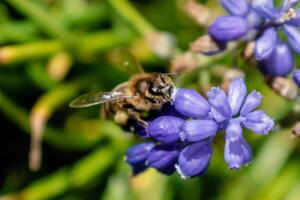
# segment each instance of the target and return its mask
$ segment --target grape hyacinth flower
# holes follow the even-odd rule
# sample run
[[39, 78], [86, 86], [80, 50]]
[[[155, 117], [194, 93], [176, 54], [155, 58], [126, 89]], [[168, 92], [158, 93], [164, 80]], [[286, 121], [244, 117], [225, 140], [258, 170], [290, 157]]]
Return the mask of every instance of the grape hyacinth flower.
[[[230, 15], [228, 16], [220, 16], [209, 28], [208, 34], [217, 41], [226, 42], [240, 39], [253, 40], [255, 41], [254, 51], [255, 57], [258, 60], [263, 72], [273, 76], [285, 76], [289, 74], [294, 67], [293, 51], [299, 54], [300, 52], [300, 33], [297, 29], [300, 25], [300, 10], [294, 8], [300, 0], [283, 0], [280, 8], [275, 7], [273, 0], [252, 0], [248, 1], [244, 0], [220, 0], [220, 3], [223, 7]], [[284, 32], [286, 42], [279, 38], [280, 32]]]
[[[199, 176], [203, 174], [208, 167], [213, 151], [211, 143], [215, 135], [221, 131], [225, 131], [225, 143], [224, 158], [230, 169], [239, 169], [252, 161], [252, 149], [243, 137], [243, 127], [259, 134], [267, 135], [273, 128], [275, 122], [261, 110], [254, 110], [260, 105], [262, 97], [259, 92], [253, 91], [247, 95], [247, 90], [243, 79], [234, 79], [231, 83], [227, 92], [224, 91], [217, 87], [212, 88], [207, 94], [208, 98], [207, 100], [193, 89], [177, 88], [173, 95], [173, 106], [167, 105], [171, 112], [165, 112], [148, 122], [148, 127], [144, 130], [152, 142], [136, 145], [130, 148], [127, 153], [126, 160], [133, 168], [133, 173], [136, 174], [149, 167], [154, 168], [165, 174], [171, 174], [176, 170], [183, 178]], [[173, 113], [181, 113], [175, 115]]]

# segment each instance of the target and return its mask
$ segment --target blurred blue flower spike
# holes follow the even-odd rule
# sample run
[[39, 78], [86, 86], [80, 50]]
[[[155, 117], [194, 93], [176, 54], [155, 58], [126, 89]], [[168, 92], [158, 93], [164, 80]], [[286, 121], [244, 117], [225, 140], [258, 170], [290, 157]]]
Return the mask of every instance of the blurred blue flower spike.
[[262, 96], [258, 91], [252, 91], [247, 96], [247, 89], [243, 79], [234, 79], [226, 92], [218, 87], [213, 87], [207, 94], [208, 100], [192, 89], [177, 88], [173, 95], [173, 107], [167, 104], [168, 110], [175, 108], [180, 115], [173, 116], [168, 114], [163, 107], [162, 117], [156, 114], [156, 118], [149, 122], [148, 126], [145, 130], [154, 143], [145, 143], [140, 146], [138, 145], [131, 147], [127, 153], [127, 162], [133, 166], [134, 174], [138, 173], [148, 167], [152, 167], [165, 174], [170, 175], [176, 170], [183, 178], [199, 176], [203, 174], [207, 169], [213, 152], [211, 144], [215, 135], [221, 131], [225, 131], [225, 143], [224, 158], [230, 169], [238, 169], [250, 163], [252, 159], [252, 151], [250, 146], [243, 137], [243, 128], [248, 129], [258, 134], [266, 135], [274, 128], [274, 121], [261, 110], [254, 110], [261, 104]]
[[[291, 72], [294, 67], [294, 59], [291, 51], [300, 54], [300, 31], [297, 29], [300, 25], [300, 10], [294, 8], [300, 0], [283, 0], [281, 7], [275, 7], [273, 0], [253, 0], [249, 1], [243, 0], [238, 1], [228, 0], [220, 0], [220, 3], [223, 7], [230, 15], [217, 18], [211, 25], [208, 32], [211, 37], [218, 41], [225, 42], [242, 39], [255, 41], [254, 52], [255, 57], [263, 68], [263, 72], [272, 76], [286, 76]], [[287, 39], [284, 42], [279, 35], [282, 31]]]

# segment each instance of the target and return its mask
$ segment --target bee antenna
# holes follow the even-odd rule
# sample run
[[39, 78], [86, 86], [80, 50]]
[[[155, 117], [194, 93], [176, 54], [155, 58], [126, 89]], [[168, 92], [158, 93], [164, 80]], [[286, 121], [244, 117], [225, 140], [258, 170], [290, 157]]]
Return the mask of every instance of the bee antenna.
[[164, 73], [161, 75], [166, 76], [172, 76], [170, 77], [174, 76], [172, 77], [176, 76], [180, 76], [182, 74], [178, 73]]
[[161, 75], [172, 76], [180, 76], [182, 74], [180, 73], [164, 73]]

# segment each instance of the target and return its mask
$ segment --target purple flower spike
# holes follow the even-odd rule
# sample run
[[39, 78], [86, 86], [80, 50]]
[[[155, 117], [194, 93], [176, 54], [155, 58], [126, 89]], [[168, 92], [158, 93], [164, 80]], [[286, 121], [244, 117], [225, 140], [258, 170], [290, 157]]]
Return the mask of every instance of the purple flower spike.
[[197, 118], [203, 118], [207, 116], [210, 110], [210, 106], [204, 97], [203, 97], [198, 93], [195, 90], [189, 89], [178, 88], [175, 95], [174, 105], [176, 110], [182, 114], [186, 116]]
[[299, 70], [295, 70], [295, 72], [293, 74], [293, 79], [295, 83], [296, 83], [299, 88], [300, 86], [300, 70], [298, 69]]
[[[252, 161], [252, 151], [250, 147], [243, 137], [243, 128], [246, 128], [258, 134], [267, 134], [274, 128], [274, 121], [261, 110], [254, 110], [260, 105], [262, 97], [260, 93], [253, 91], [247, 95], [247, 89], [243, 79], [233, 79], [230, 85], [227, 93], [216, 86], [208, 92], [208, 102], [199, 94], [195, 90], [179, 88], [173, 93], [172, 100], [172, 104], [166, 104], [160, 111], [152, 112], [153, 115], [148, 117], [148, 127], [145, 128], [145, 132], [141, 133], [141, 137], [146, 137], [154, 141], [153, 143], [146, 143], [139, 145], [135, 145], [128, 150], [126, 158], [127, 162], [132, 166], [134, 175], [148, 168], [154, 168], [163, 173], [168, 175], [172, 174], [175, 170], [184, 178], [198, 176], [202, 175], [208, 167], [213, 152], [211, 143], [218, 131], [225, 131], [226, 135], [224, 158], [230, 169], [239, 169]], [[295, 82], [300, 80], [300, 69], [294, 73]]]
[[208, 32], [211, 37], [219, 41], [224, 42], [235, 40], [236, 40], [244, 36], [248, 31], [248, 26], [247, 22], [244, 18], [235, 16], [224, 16], [217, 18], [214, 22], [209, 28]]
[[261, 104], [262, 96], [259, 92], [255, 91], [252, 91], [252, 92], [247, 95], [249, 96], [247, 96], [243, 106], [240, 113], [241, 116], [244, 116], [248, 114], [258, 107]]
[[289, 41], [290, 45], [293, 49], [295, 52], [300, 53], [300, 33], [295, 27], [288, 25], [284, 25], [285, 34], [286, 34]]
[[201, 175], [205, 172], [209, 164], [212, 153], [212, 151], [211, 144], [209, 140], [202, 140], [202, 141], [192, 144], [184, 148], [179, 155], [178, 164], [176, 167], [179, 174], [184, 178]]
[[172, 174], [175, 170], [175, 164], [177, 161], [179, 154], [179, 150], [174, 146], [176, 145], [158, 145], [151, 151], [147, 159], [146, 164], [148, 166], [156, 169], [164, 173], [168, 174]]
[[250, 3], [250, 4], [255, 11], [262, 16], [268, 19], [274, 19], [277, 15], [278, 14], [274, 7], [274, 5], [273, 0], [251, 0]]
[[231, 117], [231, 109], [225, 92], [218, 87], [213, 87], [208, 93], [208, 98], [209, 102], [217, 111], [218, 112], [222, 115], [227, 118]]
[[161, 142], [166, 143], [171, 143], [176, 141], [180, 139], [181, 126], [183, 125], [184, 121], [183, 119], [177, 117], [169, 116], [161, 116], [150, 122], [147, 128], [146, 127], [146, 132], [150, 135], [155, 139]]
[[256, 41], [254, 51], [255, 55], [257, 60], [260, 60], [268, 58], [271, 56], [276, 46], [277, 42], [277, 34], [275, 29], [273, 28], [267, 28], [269, 29], [265, 30], [258, 40]]
[[247, 89], [243, 79], [234, 79], [231, 83], [229, 87], [228, 94], [228, 99], [232, 112], [232, 116], [236, 116], [239, 112], [244, 102], [245, 98], [247, 94]]
[[247, 13], [249, 9], [247, 2], [243, 0], [220, 0], [221, 5], [223, 6], [226, 11], [232, 15], [239, 16], [245, 16]]
[[253, 112], [246, 115], [245, 119], [242, 124], [243, 124], [244, 127], [258, 134], [262, 134], [266, 135], [267, 134], [272, 130], [273, 130], [274, 125], [274, 121], [268, 116], [266, 115], [264, 111], [260, 110], [256, 110], [258, 111], [253, 111]]
[[262, 66], [263, 70], [264, 71], [268, 74], [274, 76], [285, 76], [289, 74], [292, 70], [294, 67], [294, 61], [291, 50], [287, 44], [283, 43], [278, 43], [280, 44], [277, 44], [275, 49], [272, 55], [268, 58], [262, 62]]
[[135, 175], [143, 171], [147, 168], [145, 164], [145, 162], [152, 149], [154, 148], [155, 144], [150, 142], [146, 143], [144, 143], [135, 145], [130, 147], [127, 151], [126, 155], [126, 159], [127, 163], [131, 165], [133, 169], [133, 174]]
[[213, 137], [216, 133], [218, 129], [218, 124], [217, 124], [212, 120], [189, 120], [183, 125], [181, 137], [182, 141], [186, 141], [185, 140], [192, 142], [196, 142], [205, 139], [209, 137]]
[[252, 152], [251, 148], [248, 144], [244, 139], [242, 135], [242, 129], [238, 120], [231, 120], [226, 130], [226, 138], [225, 145], [224, 158], [230, 169], [239, 169], [244, 165], [248, 164], [252, 159]]

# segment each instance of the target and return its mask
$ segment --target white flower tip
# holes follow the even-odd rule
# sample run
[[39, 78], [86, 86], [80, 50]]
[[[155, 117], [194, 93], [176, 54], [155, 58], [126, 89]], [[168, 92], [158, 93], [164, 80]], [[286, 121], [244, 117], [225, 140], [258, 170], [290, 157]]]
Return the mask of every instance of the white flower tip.
[[261, 93], [255, 90], [254, 89], [251, 93], [256, 97], [254, 98], [258, 98], [261, 99], [263, 97]]
[[179, 134], [179, 136], [182, 142], [185, 142], [186, 138], [186, 132], [184, 131], [180, 131]]
[[275, 125], [274, 119], [273, 119], [268, 116], [264, 114], [262, 118], [262, 121], [267, 124], [267, 126], [264, 132], [264, 134], [267, 134], [274, 129], [274, 125]]
[[217, 94], [221, 89], [218, 87], [212, 87], [211, 89], [207, 94], [208, 98], [215, 98], [215, 97]]
[[231, 164], [229, 167], [230, 170], [240, 170], [241, 168], [241, 166], [237, 164]]

